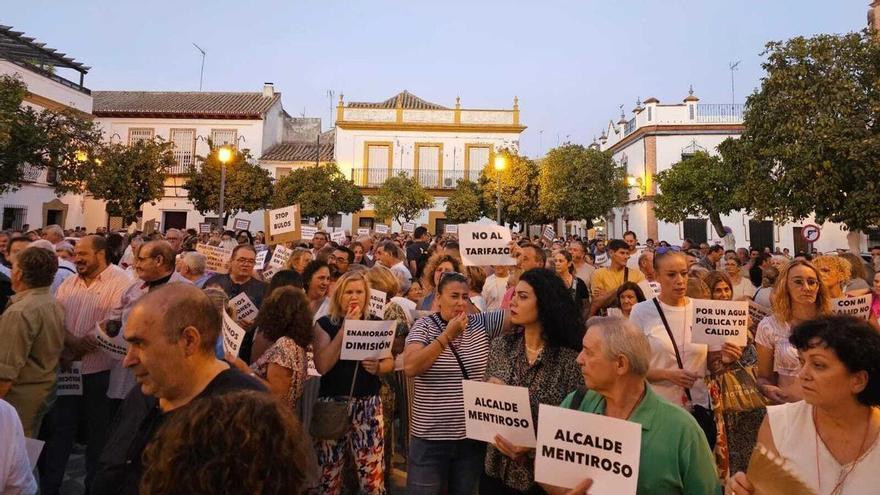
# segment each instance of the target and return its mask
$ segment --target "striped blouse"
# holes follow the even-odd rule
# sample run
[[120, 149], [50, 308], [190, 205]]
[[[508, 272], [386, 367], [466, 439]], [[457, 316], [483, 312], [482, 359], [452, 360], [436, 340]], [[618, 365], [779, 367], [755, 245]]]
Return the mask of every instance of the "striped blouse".
[[[464, 407], [462, 387], [463, 374], [450, 346], [441, 353], [431, 367], [414, 379], [414, 390], [412, 402], [412, 413], [411, 434], [418, 438], [430, 440], [457, 440], [466, 438]], [[484, 376], [488, 359], [490, 341], [501, 334], [504, 322], [504, 310], [484, 313], [469, 315], [467, 327], [454, 344], [470, 379], [481, 380]], [[427, 346], [445, 330], [447, 324], [437, 312], [416, 321], [406, 338], [406, 344], [419, 343]]]

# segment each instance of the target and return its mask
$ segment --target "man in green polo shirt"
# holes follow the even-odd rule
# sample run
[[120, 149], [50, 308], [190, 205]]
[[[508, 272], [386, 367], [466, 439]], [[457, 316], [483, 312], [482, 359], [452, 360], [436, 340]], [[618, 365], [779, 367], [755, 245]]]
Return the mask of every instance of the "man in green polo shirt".
[[[697, 422], [683, 409], [667, 402], [656, 394], [647, 386], [646, 379], [651, 351], [645, 336], [627, 320], [616, 317], [599, 317], [589, 319], [578, 360], [588, 391], [575, 392], [566, 397], [561, 406], [639, 423], [643, 426], [637, 489], [637, 494], [692, 495], [721, 494], [721, 486], [716, 471], [713, 455]], [[550, 494], [575, 492], [545, 486]]]

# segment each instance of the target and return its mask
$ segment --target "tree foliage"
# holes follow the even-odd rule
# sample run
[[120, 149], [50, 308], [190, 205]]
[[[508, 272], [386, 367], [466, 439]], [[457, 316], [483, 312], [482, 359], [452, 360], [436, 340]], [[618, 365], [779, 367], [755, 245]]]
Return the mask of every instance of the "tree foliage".
[[[251, 212], [266, 208], [273, 196], [273, 186], [270, 172], [252, 161], [248, 150], [235, 149], [231, 160], [226, 165], [226, 185], [224, 193], [224, 207], [223, 218], [224, 224], [231, 217], [242, 211]], [[207, 157], [197, 157], [196, 162], [190, 166], [186, 183], [183, 187], [188, 191], [188, 197], [198, 211], [204, 215], [218, 210], [221, 179], [221, 163], [218, 158], [218, 148], [209, 142], [210, 152]]]
[[477, 183], [464, 179], [458, 179], [456, 188], [450, 195], [446, 201], [445, 207], [446, 207], [445, 213], [447, 222], [454, 224], [473, 222], [479, 220], [482, 215], [481, 192]]
[[708, 217], [718, 235], [723, 237], [726, 233], [720, 217], [744, 207], [740, 201], [740, 190], [744, 183], [742, 173], [733, 165], [738, 162], [732, 155], [739, 152], [740, 144], [738, 140], [728, 139], [719, 146], [722, 156], [712, 156], [705, 152], [699, 152], [658, 173], [655, 177], [659, 192], [655, 198], [654, 211], [657, 217], [664, 221], [674, 223], [682, 222], [689, 217]]
[[615, 164], [610, 153], [587, 148], [581, 145], [567, 144], [549, 151], [543, 161], [539, 176], [541, 210], [547, 217], [589, 221], [605, 215], [615, 207], [624, 204], [627, 192], [625, 167]]
[[745, 152], [736, 164], [747, 177], [743, 192], [748, 208], [760, 216], [770, 216], [780, 222], [805, 218], [814, 212], [818, 223], [828, 221], [839, 222], [854, 230], [880, 224], [880, 132], [880, 46], [865, 32], [840, 35], [819, 35], [811, 38], [797, 37], [784, 42], [770, 42], [766, 48], [765, 76], [760, 88], [748, 98], [744, 122], [743, 144]]
[[28, 106], [21, 106], [27, 93], [25, 84], [15, 77], [4, 75], [0, 77], [0, 193], [18, 189], [28, 177], [28, 172], [53, 171], [56, 177], [53, 185], [59, 194], [83, 191], [85, 178], [89, 175], [90, 162], [80, 158], [94, 155], [101, 143], [101, 131], [94, 122], [72, 111], [58, 112], [47, 110], [38, 111]]
[[344, 214], [362, 210], [364, 198], [357, 186], [342, 174], [335, 163], [329, 163], [318, 166], [310, 166], [294, 170], [288, 175], [278, 180], [275, 185], [275, 191], [271, 202], [273, 209], [299, 203], [303, 217], [318, 219], [339, 213]]
[[495, 218], [499, 194], [498, 191], [499, 175], [501, 187], [500, 198], [501, 203], [502, 223], [518, 223], [522, 225], [544, 223], [546, 219], [539, 208], [538, 177], [538, 165], [533, 161], [510, 150], [505, 149], [498, 152], [504, 159], [506, 165], [503, 171], [496, 171], [492, 163], [486, 165], [480, 176], [479, 188], [482, 196], [483, 215], [489, 218]]
[[404, 171], [397, 175], [387, 178], [379, 188], [376, 195], [371, 197], [378, 218], [391, 218], [399, 223], [410, 222], [419, 216], [421, 212], [432, 207], [434, 203], [434, 199], [422, 186], [416, 177], [408, 176]]
[[164, 184], [169, 170], [175, 163], [171, 148], [171, 143], [156, 139], [136, 142], [129, 146], [121, 144], [108, 144], [101, 147], [94, 158], [90, 158], [91, 165], [86, 180], [86, 188], [95, 198], [105, 200], [108, 215], [122, 217], [125, 225], [135, 221], [136, 215], [143, 204], [160, 199], [164, 194]]

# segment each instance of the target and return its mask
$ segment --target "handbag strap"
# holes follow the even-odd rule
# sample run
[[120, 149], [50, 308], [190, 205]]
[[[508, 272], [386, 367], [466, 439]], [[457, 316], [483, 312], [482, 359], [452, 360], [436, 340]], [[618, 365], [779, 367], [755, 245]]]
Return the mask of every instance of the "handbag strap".
[[625, 266], [624, 269], [624, 283], [628, 282], [628, 275], [629, 271], [628, 266]]
[[579, 410], [585, 396], [586, 392], [586, 387], [578, 387], [575, 392], [571, 402], [569, 406], [570, 409]]
[[[679, 369], [684, 369], [682, 360], [674, 337], [663, 310], [657, 298], [654, 298], [653, 301], [663, 324], [672, 344]], [[684, 389], [688, 400], [692, 402], [691, 392], [689, 388], [685, 387]]]
[[[466, 369], [463, 364], [461, 358], [452, 342], [450, 342], [448, 347], [452, 352], [456, 360], [464, 379], [469, 381], [469, 376]], [[443, 327], [431, 316], [431, 320], [442, 334], [443, 330], [444, 331]]]

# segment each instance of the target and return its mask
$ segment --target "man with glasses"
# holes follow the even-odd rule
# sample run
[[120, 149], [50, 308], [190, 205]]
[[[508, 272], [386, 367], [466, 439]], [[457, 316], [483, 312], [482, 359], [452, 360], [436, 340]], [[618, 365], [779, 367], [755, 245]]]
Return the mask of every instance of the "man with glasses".
[[171, 246], [174, 253], [176, 254], [180, 253], [182, 249], [183, 233], [179, 230], [175, 228], [171, 228], [166, 231], [165, 235], [165, 239]]
[[348, 271], [349, 267], [354, 261], [354, 252], [346, 246], [340, 246], [335, 248], [328, 258], [328, 263], [331, 267], [336, 275], [340, 276]]

